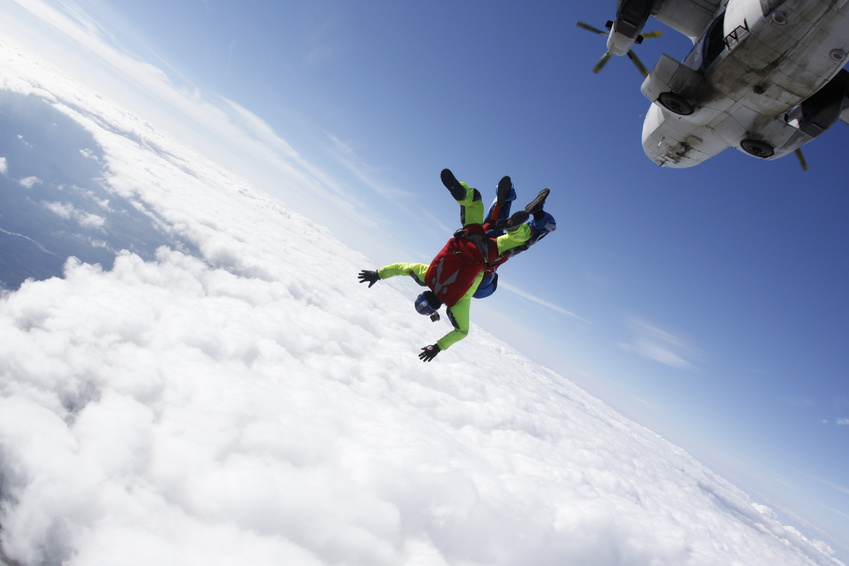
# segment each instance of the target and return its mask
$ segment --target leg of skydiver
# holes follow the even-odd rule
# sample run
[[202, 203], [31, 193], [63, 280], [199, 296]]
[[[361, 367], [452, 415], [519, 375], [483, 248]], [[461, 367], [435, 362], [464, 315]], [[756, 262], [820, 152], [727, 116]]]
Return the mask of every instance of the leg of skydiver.
[[441, 173], [441, 180], [452, 196], [461, 206], [461, 222], [464, 227], [471, 225], [482, 225], [484, 218], [484, 209], [480, 193], [475, 189], [470, 187], [465, 183], [460, 183], [449, 169], [443, 169]]
[[531, 215], [532, 219], [529, 223], [531, 227], [532, 234], [527, 244], [528, 247], [534, 244], [548, 234], [556, 229], [556, 222], [553, 216], [549, 213], [543, 210], [544, 203], [550, 191], [546, 188], [541, 191], [534, 200], [526, 206], [525, 210]]
[[550, 189], [546, 188], [540, 191], [533, 201], [532, 201], [525, 207], [525, 211], [532, 215], [536, 214], [538, 212], [542, 212], [545, 202], [550, 192]]
[[503, 231], [492, 228], [499, 219], [506, 219], [510, 217], [511, 204], [516, 198], [516, 193], [512, 182], [510, 176], [504, 176], [499, 182], [497, 186], [496, 197], [492, 203], [485, 216], [484, 223], [488, 229], [487, 237], [494, 238], [504, 233]]
[[554, 218], [550, 213], [543, 211], [539, 211], [538, 213], [534, 214], [532, 219], [529, 223], [532, 229], [532, 235], [528, 243], [529, 246], [534, 244], [540, 240], [548, 234], [556, 229], [556, 222]]
[[488, 241], [497, 246], [497, 256], [493, 263], [488, 264], [487, 270], [473, 297], [478, 299], [485, 298], [493, 294], [497, 288], [498, 278], [496, 270], [500, 264], [510, 256], [506, 254], [512, 250], [525, 246], [532, 235], [532, 229], [529, 220], [528, 211], [522, 210], [515, 213], [506, 219], [498, 220], [499, 231], [502, 231], [502, 235]]
[[[500, 253], [509, 252], [509, 255], [503, 257], [485, 276], [474, 295], [474, 298], [485, 298], [493, 294], [497, 287], [498, 275], [495, 271], [502, 261], [524, 251], [551, 232], [556, 229], [556, 223], [554, 217], [549, 213], [543, 210], [544, 203], [549, 193], [549, 189], [543, 189], [532, 202], [527, 205], [524, 210], [528, 215], [530, 219], [520, 230], [516, 229], [503, 235], [497, 239]], [[508, 226], [508, 221], [502, 219], [497, 225], [504, 227]]]

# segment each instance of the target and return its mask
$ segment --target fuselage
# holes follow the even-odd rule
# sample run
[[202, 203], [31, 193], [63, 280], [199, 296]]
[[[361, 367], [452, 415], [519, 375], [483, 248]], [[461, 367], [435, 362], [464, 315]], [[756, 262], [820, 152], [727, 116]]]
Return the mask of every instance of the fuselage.
[[643, 126], [643, 146], [647, 156], [659, 165], [670, 167], [688, 167], [702, 162], [730, 146], [765, 159], [775, 159], [793, 151], [811, 139], [786, 119], [788, 112], [816, 93], [844, 67], [849, 49], [849, 0], [729, 0], [724, 9], [699, 38], [683, 64], [698, 73], [701, 86], [688, 92], [686, 98], [693, 112], [687, 115], [676, 114], [654, 102], [648, 112]]

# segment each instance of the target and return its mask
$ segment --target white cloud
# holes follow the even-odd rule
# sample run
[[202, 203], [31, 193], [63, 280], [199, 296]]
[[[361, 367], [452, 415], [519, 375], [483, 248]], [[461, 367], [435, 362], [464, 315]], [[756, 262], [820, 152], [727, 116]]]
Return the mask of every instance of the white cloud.
[[81, 226], [85, 228], [102, 228], [105, 224], [106, 220], [104, 217], [80, 210], [68, 203], [52, 202], [45, 202], [44, 206], [53, 213], [62, 218], [75, 220]]
[[231, 213], [253, 219], [257, 231], [245, 241], [241, 222], [219, 224], [233, 258], [262, 262], [263, 280], [164, 248], [152, 263], [124, 253], [110, 272], [70, 261], [64, 279], [28, 283], [0, 303], [2, 395], [0, 402], [0, 435], [6, 491], [15, 497], [2, 509], [3, 545], [10, 558], [25, 563], [66, 560], [71, 565], [103, 562], [121, 551], [125, 564], [204, 562], [227, 563], [250, 557], [253, 564], [479, 564], [620, 563], [624, 552], [635, 563], [716, 564], [807, 564], [796, 558], [805, 539], [752, 510], [746, 496], [655, 435], [629, 422], [561, 377], [540, 368], [476, 329], [475, 334], [426, 366], [415, 359], [416, 348], [441, 331], [409, 309], [409, 298], [383, 286], [366, 291], [355, 283], [357, 260], [339, 242], [327, 237], [299, 252], [264, 256], [275, 243], [312, 228], [304, 219], [267, 208], [228, 198]]
[[765, 516], [771, 519], [777, 520], [778, 517], [774, 510], [764, 505], [756, 503], [752, 503], [752, 507], [760, 513]]
[[37, 177], [33, 176], [29, 176], [19, 180], [19, 184], [28, 189], [32, 189], [36, 185], [42, 183], [42, 180]]
[[849, 426], [849, 418], [838, 418], [837, 421], [836, 421], [838, 425], [845, 426]]
[[686, 340], [654, 325], [641, 320], [631, 320], [628, 325], [633, 333], [633, 337], [630, 343], [620, 343], [620, 347], [626, 351], [632, 352], [643, 357], [677, 369], [691, 370], [695, 368], [695, 364], [699, 357], [698, 350]]
[[4, 157], [0, 157], [0, 174], [5, 175], [7, 174], [8, 170], [8, 162], [6, 158]]

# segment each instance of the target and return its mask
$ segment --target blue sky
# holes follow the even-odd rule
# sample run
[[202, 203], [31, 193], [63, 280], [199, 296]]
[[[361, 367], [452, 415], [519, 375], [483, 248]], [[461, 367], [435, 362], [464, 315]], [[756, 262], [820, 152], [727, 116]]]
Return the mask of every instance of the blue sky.
[[[825, 529], [832, 541], [849, 540], [849, 485], [845, 479], [849, 438], [849, 325], [849, 228], [845, 222], [849, 197], [840, 180], [848, 133], [842, 123], [805, 148], [810, 170], [803, 173], [793, 158], [764, 163], [730, 150], [694, 170], [660, 170], [644, 156], [640, 144], [641, 117], [649, 102], [639, 93], [640, 75], [626, 59], [613, 59], [600, 76], [590, 70], [604, 50], [604, 39], [575, 27], [579, 19], [600, 27], [616, 8], [613, 2], [574, 7], [562, 2], [351, 2], [91, 1], [79, 3], [122, 49], [152, 63], [198, 96], [226, 107], [225, 98], [252, 112], [331, 182], [350, 209], [337, 207], [325, 193], [275, 194], [334, 232], [378, 265], [395, 261], [424, 261], [439, 250], [458, 213], [437, 179], [443, 166], [488, 194], [502, 174], [512, 175], [521, 200], [530, 200], [541, 187], [552, 188], [548, 208], [558, 219], [558, 230], [537, 247], [501, 268], [503, 287], [496, 296], [475, 304], [471, 319], [552, 369], [585, 376], [577, 383], [627, 415], [659, 432], [750, 492], [811, 529]], [[649, 68], [662, 52], [682, 59], [689, 43], [666, 28], [664, 37], [639, 45], [638, 54]], [[259, 187], [275, 195], [273, 175], [254, 180]], [[260, 175], [242, 158], [240, 175]]]

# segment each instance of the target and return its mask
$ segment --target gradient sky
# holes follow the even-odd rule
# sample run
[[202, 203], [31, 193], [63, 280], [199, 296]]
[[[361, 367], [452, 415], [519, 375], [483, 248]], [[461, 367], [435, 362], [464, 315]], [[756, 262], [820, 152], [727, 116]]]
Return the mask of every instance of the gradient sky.
[[[150, 78], [117, 75], [95, 50], [55, 54], [66, 44], [59, 34], [45, 36], [40, 48], [91, 79], [104, 93], [129, 107], [161, 112], [163, 130], [216, 160], [331, 230], [378, 265], [398, 261], [428, 261], [457, 223], [456, 207], [439, 183], [439, 169], [449, 166], [458, 177], [490, 195], [501, 175], [510, 174], [523, 201], [544, 187], [552, 188], [548, 208], [558, 219], [558, 230], [540, 245], [502, 268], [500, 292], [474, 305], [472, 320], [545, 365], [586, 376], [577, 383], [620, 411], [675, 442], [749, 492], [833, 544], [845, 560], [849, 550], [836, 544], [849, 539], [849, 383], [849, 299], [849, 194], [840, 180], [848, 135], [842, 123], [805, 148], [810, 170], [803, 173], [794, 157], [765, 163], [731, 150], [689, 171], [659, 169], [644, 156], [640, 143], [641, 116], [649, 104], [639, 91], [641, 76], [626, 59], [613, 59], [599, 76], [590, 70], [604, 50], [604, 39], [575, 27], [578, 19], [601, 27], [616, 9], [613, 2], [574, 7], [564, 2], [390, 2], [151, 0], [147, 2], [86, 0], [79, 3], [47, 2], [98, 26], [89, 30], [131, 56], [151, 63]], [[161, 92], [139, 88], [162, 78], [159, 69], [195, 100], [241, 116], [245, 132], [262, 141], [272, 130], [289, 145], [260, 149], [297, 154], [329, 188], [283, 193], [250, 150], [227, 152], [195, 122], [190, 110], [160, 103]], [[649, 68], [663, 51], [681, 60], [689, 42], [651, 21], [666, 35], [639, 45], [638, 53]], [[0, 26], [1, 34], [26, 36], [25, 26]], [[27, 21], [33, 17], [14, 2], [8, 9]]]

